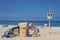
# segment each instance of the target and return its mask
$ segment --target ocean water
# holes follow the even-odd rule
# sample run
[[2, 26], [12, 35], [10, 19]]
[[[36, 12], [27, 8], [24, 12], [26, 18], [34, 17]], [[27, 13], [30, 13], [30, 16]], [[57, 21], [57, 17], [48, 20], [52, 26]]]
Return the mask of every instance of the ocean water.
[[[28, 25], [30, 23], [34, 23], [35, 25], [42, 26], [45, 24], [48, 24], [48, 21], [0, 21], [0, 24], [5, 24], [9, 25], [10, 24], [14, 25], [18, 25], [18, 23], [23, 22], [28, 22]], [[60, 21], [51, 21], [51, 26], [60, 26]]]

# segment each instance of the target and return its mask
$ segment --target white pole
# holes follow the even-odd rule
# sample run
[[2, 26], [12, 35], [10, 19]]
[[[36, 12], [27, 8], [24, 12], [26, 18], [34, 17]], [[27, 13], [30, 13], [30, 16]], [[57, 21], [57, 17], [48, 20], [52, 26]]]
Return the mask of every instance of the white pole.
[[49, 20], [49, 28], [50, 26], [50, 18]]

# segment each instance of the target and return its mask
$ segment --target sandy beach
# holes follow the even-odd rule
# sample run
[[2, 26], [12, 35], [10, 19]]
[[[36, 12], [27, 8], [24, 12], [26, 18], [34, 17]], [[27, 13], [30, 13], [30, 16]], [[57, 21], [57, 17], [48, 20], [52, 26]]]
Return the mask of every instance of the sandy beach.
[[0, 27], [0, 40], [60, 40], [60, 28], [59, 27], [55, 27], [49, 28], [50, 27], [40, 28], [39, 26], [40, 32], [39, 31], [40, 36], [38, 37], [22, 37], [18, 36], [11, 38], [1, 38], [1, 37], [7, 29], [10, 29], [7, 27], [4, 28]]

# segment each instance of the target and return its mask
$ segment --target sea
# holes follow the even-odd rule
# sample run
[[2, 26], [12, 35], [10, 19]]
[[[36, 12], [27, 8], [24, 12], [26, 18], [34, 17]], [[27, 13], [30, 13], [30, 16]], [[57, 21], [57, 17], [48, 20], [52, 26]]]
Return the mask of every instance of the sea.
[[[4, 25], [2, 24], [9, 25], [17, 25], [22, 22], [26, 22], [29, 23], [27, 24], [32, 23], [38, 26], [44, 26], [44, 24], [47, 24], [47, 26], [49, 22], [47, 21], [0, 21], [0, 24]], [[51, 22], [51, 26], [57, 26], [55, 27], [60, 26], [60, 21], [51, 21], [50, 24]]]

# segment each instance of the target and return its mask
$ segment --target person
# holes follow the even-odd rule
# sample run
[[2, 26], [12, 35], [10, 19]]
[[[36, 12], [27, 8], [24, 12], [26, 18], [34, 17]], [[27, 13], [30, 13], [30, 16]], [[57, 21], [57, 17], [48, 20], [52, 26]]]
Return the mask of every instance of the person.
[[34, 26], [34, 34], [37, 36], [41, 36], [37, 33], [39, 33], [39, 28], [36, 26]]
[[39, 32], [39, 28], [32, 23], [29, 24], [29, 33], [31, 32], [30, 29], [31, 30], [34, 32], [31, 34], [35, 34], [36, 36], [40, 35], [38, 34]]
[[39, 28], [32, 23], [29, 24], [29, 29], [36, 31], [40, 32], [39, 31]]
[[29, 29], [33, 30], [34, 26], [34, 24], [32, 23], [29, 24]]
[[36, 25], [34, 28], [35, 31], [36, 29], [39, 33], [39, 29]]

